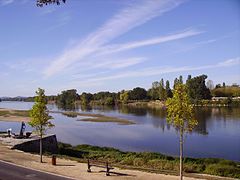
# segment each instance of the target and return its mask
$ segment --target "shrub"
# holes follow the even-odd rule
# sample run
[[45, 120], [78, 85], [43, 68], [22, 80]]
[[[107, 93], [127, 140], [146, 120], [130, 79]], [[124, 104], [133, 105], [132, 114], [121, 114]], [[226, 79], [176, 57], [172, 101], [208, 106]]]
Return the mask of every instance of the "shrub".
[[225, 176], [225, 177], [227, 176], [236, 178], [240, 178], [240, 168], [235, 167], [228, 165], [214, 164], [210, 164], [212, 165], [208, 165], [205, 170], [204, 173], [215, 175], [221, 176]]

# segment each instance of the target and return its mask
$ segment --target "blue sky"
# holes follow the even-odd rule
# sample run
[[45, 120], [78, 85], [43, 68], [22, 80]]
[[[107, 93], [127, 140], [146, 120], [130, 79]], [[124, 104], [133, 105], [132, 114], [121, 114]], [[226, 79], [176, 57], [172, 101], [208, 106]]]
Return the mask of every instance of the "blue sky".
[[170, 80], [171, 86], [174, 79], [180, 75], [186, 79], [188, 74], [194, 76], [206, 74], [215, 84], [225, 82], [229, 84], [236, 83], [240, 84], [240, 2], [236, 0], [190, 0], [186, 1], [180, 0], [124, 0], [120, 1], [114, 0], [67, 0], [67, 3], [60, 6], [52, 5], [40, 8], [35, 6], [35, 0], [0, 0], [0, 79], [1, 83], [0, 96], [32, 96], [38, 87], [44, 88], [47, 94], [57, 94], [63, 90], [75, 88], [78, 92], [119, 91], [123, 89], [131, 89], [138, 86], [148, 89], [153, 81], [158, 81], [162, 78]]

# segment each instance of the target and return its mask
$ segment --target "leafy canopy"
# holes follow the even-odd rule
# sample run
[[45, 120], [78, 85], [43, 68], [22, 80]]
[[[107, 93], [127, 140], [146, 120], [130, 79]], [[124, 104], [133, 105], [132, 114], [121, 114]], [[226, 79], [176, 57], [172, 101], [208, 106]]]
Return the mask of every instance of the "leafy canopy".
[[168, 98], [166, 102], [167, 108], [167, 122], [170, 124], [174, 125], [176, 129], [180, 129], [184, 131], [192, 131], [194, 127], [198, 124], [197, 120], [194, 119], [193, 114], [193, 104], [192, 106], [188, 96], [187, 91], [186, 85], [179, 83], [175, 86], [175, 88], [173, 92], [173, 96], [172, 98]]
[[55, 4], [60, 5], [60, 2], [62, 1], [64, 3], [67, 1], [65, 0], [37, 0], [37, 6], [42, 7], [43, 7], [43, 5]]
[[50, 117], [47, 110], [47, 102], [45, 94], [44, 95], [45, 91], [43, 89], [39, 88], [36, 92], [35, 103], [32, 108], [30, 112], [31, 122], [30, 120], [29, 125], [35, 128], [38, 134], [43, 135], [46, 130], [46, 129], [50, 128], [54, 126], [49, 120], [51, 119], [51, 115]]

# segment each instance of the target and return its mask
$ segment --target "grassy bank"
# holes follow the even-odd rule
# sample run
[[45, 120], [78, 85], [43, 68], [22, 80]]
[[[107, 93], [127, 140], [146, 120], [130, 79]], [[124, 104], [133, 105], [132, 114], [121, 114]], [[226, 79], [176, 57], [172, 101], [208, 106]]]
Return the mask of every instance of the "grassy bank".
[[[163, 155], [159, 153], [143, 152], [124, 152], [113, 148], [92, 146], [88, 145], [82, 145], [72, 146], [68, 144], [59, 143], [59, 154], [65, 156], [69, 157], [82, 162], [89, 158], [97, 160], [107, 160], [116, 166], [121, 167], [142, 169], [148, 171], [163, 172], [173, 174], [178, 172], [179, 166], [179, 159], [174, 157]], [[184, 158], [184, 172], [189, 173], [202, 173], [214, 175], [227, 177], [240, 178], [240, 163], [235, 162], [227, 160], [211, 158]]]
[[67, 116], [70, 117], [75, 117], [80, 116], [85, 117], [87, 118], [82, 118], [78, 120], [80, 121], [97, 122], [110, 122], [117, 123], [121, 125], [126, 125], [135, 124], [134, 122], [129, 120], [115, 117], [107, 116], [100, 114], [92, 114], [88, 113], [90, 114], [76, 112], [72, 112], [68, 111], [70, 112], [62, 112], [62, 114]]

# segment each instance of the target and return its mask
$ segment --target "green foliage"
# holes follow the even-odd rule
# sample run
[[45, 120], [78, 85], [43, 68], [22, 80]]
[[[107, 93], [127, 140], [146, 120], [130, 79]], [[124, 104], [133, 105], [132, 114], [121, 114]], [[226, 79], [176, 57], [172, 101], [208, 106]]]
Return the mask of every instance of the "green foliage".
[[162, 101], [167, 99], [167, 95], [166, 90], [164, 85], [164, 81], [162, 78], [159, 84], [159, 99], [162, 100]]
[[129, 98], [129, 92], [127, 91], [123, 91], [120, 95], [120, 101], [125, 104], [128, 102]]
[[108, 92], [99, 92], [92, 95], [92, 99], [93, 99], [91, 103], [91, 104], [96, 105], [114, 105], [116, 101], [117, 102], [119, 99], [120, 93], [114, 93], [113, 91], [113, 93], [106, 91]]
[[81, 101], [81, 104], [84, 105], [88, 105], [93, 98], [93, 95], [91, 93], [87, 93], [83, 92], [80, 97]]
[[134, 90], [129, 91], [129, 99], [132, 100], [142, 100], [147, 99], [147, 91], [143, 88], [137, 87], [133, 89]]
[[75, 102], [78, 98], [77, 90], [73, 89], [69, 90], [63, 91], [62, 92], [61, 94], [57, 96], [57, 103], [61, 108], [66, 109], [74, 109], [75, 107]]
[[65, 0], [37, 0], [36, 5], [39, 7], [43, 7], [44, 5], [55, 4], [60, 5], [60, 1], [61, 2], [65, 3], [67, 1]]
[[156, 81], [152, 83], [152, 87], [150, 90], [149, 88], [148, 95], [152, 100], [158, 100], [159, 98], [159, 83], [160, 82]]
[[235, 178], [240, 178], [240, 168], [234, 166], [228, 165], [216, 164], [212, 164], [208, 166], [207, 166], [205, 170], [204, 169], [204, 173], [215, 175], [222, 176], [227, 176]]
[[188, 96], [187, 91], [186, 85], [178, 83], [176, 86], [173, 93], [173, 98], [171, 98], [167, 99], [166, 103], [167, 109], [167, 119], [168, 123], [173, 125], [174, 126], [178, 129], [182, 129], [184, 131], [192, 131], [193, 128], [197, 125], [197, 121], [193, 118], [193, 106], [192, 106]]
[[166, 84], [166, 97], [168, 98], [172, 98], [173, 95], [172, 90], [171, 90], [169, 81], [167, 79]]
[[185, 85], [180, 82], [175, 85], [175, 87], [172, 98], [168, 98], [166, 102], [167, 108], [167, 121], [168, 123], [173, 125], [176, 129], [180, 131], [180, 141], [179, 139], [180, 147], [180, 179], [184, 178], [183, 177], [183, 165], [182, 161], [183, 151], [183, 135], [185, 132], [192, 131], [195, 126], [197, 125], [197, 121], [193, 118], [193, 107], [190, 102], [187, 92], [187, 90], [186, 85]]
[[44, 90], [39, 88], [36, 92], [35, 103], [30, 111], [30, 116], [31, 120], [29, 123], [29, 125], [36, 129], [37, 133], [42, 136], [45, 133], [46, 129], [53, 127], [54, 125], [50, 122], [51, 116], [49, 116], [47, 109], [47, 102], [45, 94], [44, 95], [45, 91]]
[[207, 79], [207, 76], [205, 75], [201, 75], [187, 80], [186, 85], [187, 83], [187, 88], [189, 96], [190, 97], [192, 102], [195, 102], [202, 99], [209, 99], [211, 98], [211, 94], [210, 90], [206, 87], [205, 83], [205, 79]]
[[42, 137], [48, 128], [50, 128], [54, 126], [50, 121], [51, 118], [48, 113], [47, 108], [47, 100], [45, 95], [45, 91], [42, 89], [38, 88], [38, 89], [36, 92], [35, 103], [30, 111], [30, 116], [31, 120], [29, 123], [29, 125], [33, 127], [40, 136], [40, 161], [42, 164]]
[[113, 98], [111, 97], [107, 97], [104, 104], [107, 105], [114, 105], [115, 103]]

